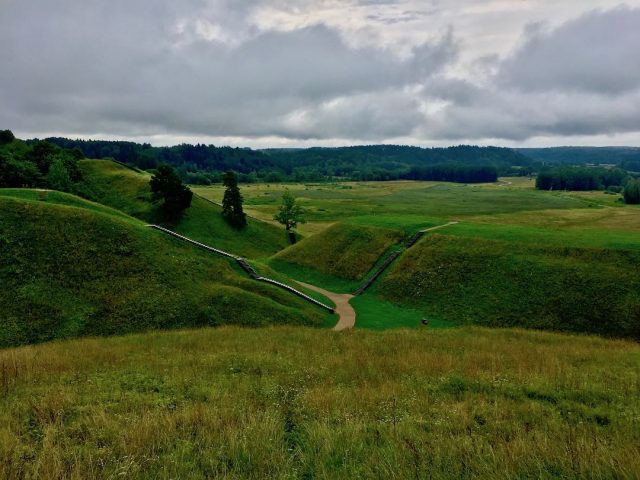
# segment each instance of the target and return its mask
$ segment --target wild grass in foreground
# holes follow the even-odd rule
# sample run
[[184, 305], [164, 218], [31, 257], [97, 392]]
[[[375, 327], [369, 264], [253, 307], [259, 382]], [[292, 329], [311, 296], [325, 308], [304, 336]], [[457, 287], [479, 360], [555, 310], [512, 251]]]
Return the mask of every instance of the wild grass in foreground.
[[636, 343], [526, 331], [462, 328], [428, 331], [349, 332], [345, 334], [301, 328], [240, 329], [226, 328], [71, 341], [0, 351], [0, 478], [10, 478], [474, 478], [635, 478], [640, 470], [640, 346]]

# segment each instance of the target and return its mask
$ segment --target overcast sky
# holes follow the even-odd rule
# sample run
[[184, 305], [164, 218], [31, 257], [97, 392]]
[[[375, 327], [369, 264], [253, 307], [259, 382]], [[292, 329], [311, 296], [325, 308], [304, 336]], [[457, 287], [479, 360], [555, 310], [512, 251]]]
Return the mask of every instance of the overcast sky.
[[84, 138], [128, 139], [160, 145], [194, 142], [257, 147], [394, 143], [433, 146], [465, 143], [516, 146], [578, 145], [640, 145], [640, 0], [463, 0], [0, 0], [0, 128], [10, 128], [20, 137], [59, 135]]

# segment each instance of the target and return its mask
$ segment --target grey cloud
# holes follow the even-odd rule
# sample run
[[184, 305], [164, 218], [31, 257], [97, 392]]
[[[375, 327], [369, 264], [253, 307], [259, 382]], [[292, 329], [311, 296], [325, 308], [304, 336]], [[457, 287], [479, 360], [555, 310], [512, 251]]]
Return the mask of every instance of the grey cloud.
[[487, 87], [483, 88], [460, 82], [452, 82], [447, 89], [447, 80], [443, 81], [425, 89], [424, 93], [428, 99], [439, 100], [447, 102], [443, 108], [432, 115], [422, 128], [421, 136], [453, 140], [494, 138], [516, 141], [523, 141], [533, 137], [546, 135], [566, 137], [634, 132], [638, 131], [638, 121], [640, 109], [640, 89], [614, 97], [585, 92], [523, 92]]
[[640, 63], [634, 60], [640, 47], [640, 10], [622, 7], [607, 11], [594, 11], [546, 32], [543, 25], [531, 25], [525, 31], [522, 45], [501, 63], [495, 63], [495, 59], [487, 59], [488, 71], [497, 70], [493, 76], [490, 72], [482, 81], [476, 82], [466, 79], [436, 76], [425, 83], [422, 93], [427, 102], [442, 102], [443, 106], [430, 116], [420, 130], [421, 137], [456, 140], [492, 138], [519, 141], [539, 136], [553, 136], [566, 137], [638, 132], [640, 128]]
[[[149, 131], [254, 136], [279, 134], [310, 136], [316, 124], [318, 138], [337, 133], [336, 128], [323, 127], [321, 117], [334, 119], [335, 124], [350, 125], [346, 130], [351, 135], [365, 137], [374, 133], [385, 136], [399, 133], [396, 113], [387, 121], [384, 109], [361, 106], [356, 98], [344, 101], [355, 108], [344, 112], [344, 122], [336, 116], [337, 108], [328, 108], [332, 99], [365, 95], [422, 82], [455, 58], [457, 47], [450, 33], [436, 42], [416, 46], [410, 59], [401, 59], [391, 51], [380, 48], [350, 48], [336, 31], [321, 25], [285, 32], [261, 32], [236, 45], [206, 40], [194, 34], [192, 22], [178, 12], [172, 2], [127, 2], [128, 8], [118, 0], [109, 4], [89, 0], [78, 7], [77, 1], [63, 0], [56, 3], [36, 2], [28, 7], [12, 3], [13, 15], [0, 17], [0, 38], [5, 46], [0, 52], [0, 63], [14, 67], [0, 74], [0, 97], [5, 107], [0, 113], [0, 122], [14, 128], [33, 131], [48, 130], [138, 134]], [[295, 129], [286, 123], [292, 111], [314, 111], [320, 116], [306, 128]], [[195, 13], [206, 3], [190, 1]], [[368, 117], [359, 121], [353, 117], [356, 111]], [[407, 120], [416, 121], [416, 116], [405, 110]], [[145, 7], [154, 7], [150, 15], [145, 12]], [[408, 100], [403, 107], [416, 104]]]
[[614, 93], [632, 90], [640, 86], [640, 62], [638, 58], [640, 46], [640, 9], [636, 8], [621, 7], [608, 11], [594, 11], [567, 23], [554, 30], [546, 32], [542, 26], [536, 25], [529, 29], [524, 44], [502, 65], [498, 80], [503, 85], [531, 91], [558, 90], [580, 90], [607, 93]]
[[[259, 30], [250, 20], [262, 7], [282, 4], [289, 14], [296, 11], [296, 3], [282, 0], [82, 0], [0, 0], [0, 65], [0, 128], [12, 128], [20, 132], [126, 136], [181, 135], [249, 138], [274, 137], [305, 141], [314, 139], [377, 142], [405, 137], [418, 143], [431, 140], [482, 140], [488, 138], [522, 141], [538, 136], [597, 135], [640, 131], [640, 63], [635, 61], [640, 43], [640, 9], [622, 8], [588, 13], [552, 29], [540, 24], [526, 29], [519, 47], [501, 61], [497, 54], [469, 60], [472, 67], [452, 75], [462, 49], [461, 32], [443, 23], [444, 36], [408, 49], [409, 56], [401, 56], [391, 47], [369, 41], [356, 48], [344, 38], [345, 31], [317, 22], [298, 29]], [[383, 24], [412, 20], [420, 16], [405, 6], [420, 3], [383, 0], [353, 0], [348, 4], [384, 6], [384, 15], [367, 26], [373, 32]], [[318, 1], [300, 0], [301, 15], [310, 15]], [[447, 2], [430, 2], [430, 6], [446, 13]], [[329, 0], [320, 2], [334, 9], [340, 3]], [[385, 7], [398, 4], [398, 17]]]

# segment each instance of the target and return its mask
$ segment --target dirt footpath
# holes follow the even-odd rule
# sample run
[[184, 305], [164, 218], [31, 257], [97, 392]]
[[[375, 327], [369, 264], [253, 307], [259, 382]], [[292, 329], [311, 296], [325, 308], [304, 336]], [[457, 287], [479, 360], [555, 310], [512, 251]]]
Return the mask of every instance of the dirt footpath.
[[355, 325], [356, 315], [355, 311], [348, 301], [353, 297], [353, 295], [347, 294], [336, 294], [315, 286], [297, 281], [295, 282], [308, 289], [319, 293], [327, 297], [335, 303], [335, 313], [339, 315], [339, 319], [333, 330], [337, 331], [352, 329]]

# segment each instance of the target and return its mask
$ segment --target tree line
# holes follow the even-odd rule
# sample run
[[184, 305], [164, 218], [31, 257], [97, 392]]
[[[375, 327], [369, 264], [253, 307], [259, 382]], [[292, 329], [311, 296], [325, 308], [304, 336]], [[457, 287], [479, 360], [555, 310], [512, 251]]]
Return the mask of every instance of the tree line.
[[584, 191], [604, 189], [617, 186], [622, 187], [630, 177], [627, 171], [617, 168], [584, 167], [566, 166], [562, 166], [544, 170], [537, 175], [536, 184], [536, 188], [543, 190], [561, 190]]
[[[498, 174], [528, 174], [531, 170], [531, 160], [512, 149], [495, 147], [460, 146], [445, 148], [424, 148], [408, 146], [384, 145], [326, 148], [253, 150], [246, 148], [218, 147], [211, 145], [191, 145], [185, 144], [169, 147], [154, 147], [148, 144], [117, 141], [90, 141], [49, 137], [48, 141], [64, 148], [78, 148], [89, 158], [111, 158], [145, 170], [153, 169], [162, 164], [172, 165], [184, 182], [192, 184], [202, 184], [221, 183], [226, 172], [232, 170], [236, 172], [238, 183], [252, 183], [259, 182], [274, 183], [287, 181], [296, 182], [346, 180], [361, 181], [379, 181], [404, 179], [428, 175], [420, 170], [426, 167], [439, 167], [431, 171], [432, 176], [443, 176], [445, 171], [440, 165], [456, 164], [456, 173], [444, 175], [454, 181], [468, 175], [462, 171], [471, 166], [497, 169]], [[464, 182], [471, 181], [478, 175], [473, 174], [471, 180], [459, 180]]]
[[613, 193], [622, 193], [624, 201], [629, 204], [640, 204], [640, 180], [636, 179], [628, 172], [619, 168], [605, 168], [560, 166], [555, 168], [544, 170], [537, 175], [536, 188], [542, 190], [557, 190], [580, 191], [606, 190]]
[[443, 181], [463, 183], [485, 183], [498, 181], [498, 170], [495, 166], [485, 165], [453, 164], [441, 164], [432, 166], [420, 167], [412, 167], [410, 171], [402, 177], [405, 179], [414, 180]]

